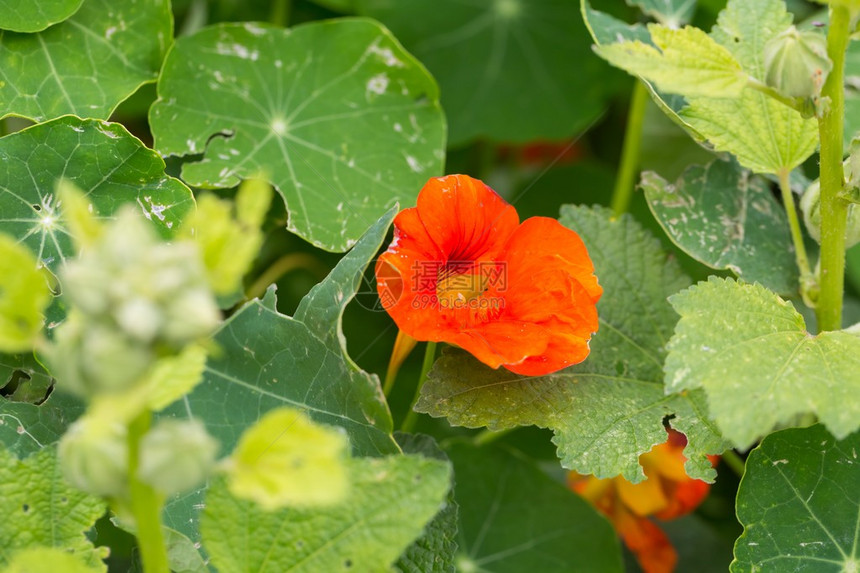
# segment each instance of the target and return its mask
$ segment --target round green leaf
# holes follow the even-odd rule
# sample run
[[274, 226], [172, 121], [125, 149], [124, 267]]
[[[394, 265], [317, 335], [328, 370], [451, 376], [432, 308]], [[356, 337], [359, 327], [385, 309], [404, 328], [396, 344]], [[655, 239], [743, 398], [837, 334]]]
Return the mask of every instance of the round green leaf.
[[213, 26], [178, 41], [167, 58], [158, 86], [159, 100], [151, 107], [150, 119], [157, 149], [166, 155], [204, 154], [201, 161], [184, 165], [182, 177], [192, 185], [211, 188], [235, 186], [241, 178], [264, 177], [277, 187], [289, 209], [289, 229], [316, 245], [331, 250], [345, 250], [395, 202], [411, 204], [428, 177], [441, 175], [444, 152], [445, 130], [436, 84], [423, 67], [379, 24], [365, 19], [344, 19], [303, 25], [289, 30], [254, 24]]
[[155, 79], [172, 36], [172, 17], [168, 0], [155, 0], [143, 2], [114, 2], [110, 0], [86, 0], [76, 14], [64, 22], [36, 34], [0, 33], [0, 117], [15, 115], [41, 121], [67, 114], [107, 119], [118, 104], [137, 90], [140, 85]]
[[573, 135], [587, 128], [604, 110], [607, 98], [617, 85], [607, 67], [594, 56], [576, 2], [569, 0], [503, 0], [465, 3], [461, 0], [356, 0], [358, 12], [379, 19], [423, 62], [439, 81], [444, 109], [449, 119], [451, 144], [460, 144], [479, 137], [518, 142], [540, 139], [558, 139]]
[[462, 443], [448, 449], [456, 474], [455, 498], [460, 506], [458, 572], [520, 573], [530, 571], [545, 573], [567, 573], [572, 571], [594, 573], [610, 573], [623, 571], [618, 540], [610, 524], [583, 499], [549, 477], [530, 461], [501, 448], [478, 448]]
[[0, 0], [0, 29], [27, 33], [38, 32], [56, 23], [67, 19], [79, 9], [84, 0]]
[[67, 116], [42, 124], [38, 124], [0, 139], [0, 231], [12, 235], [34, 252], [43, 265], [55, 273], [64, 259], [77, 253], [66, 223], [63, 205], [56, 199], [55, 188], [60, 177], [69, 180], [85, 192], [95, 214], [100, 218], [109, 218], [122, 206], [128, 203], [137, 204], [144, 215], [165, 238], [171, 236], [184, 216], [194, 206], [190, 190], [179, 181], [164, 174], [164, 162], [157, 154], [146, 148], [121, 125]]
[[785, 430], [768, 436], [750, 455], [746, 463], [746, 472], [739, 488], [737, 500], [737, 517], [746, 529], [735, 545], [735, 560], [730, 568], [733, 573], [790, 571], [848, 573], [860, 570], [860, 487], [860, 460], [860, 434], [856, 433], [839, 442], [820, 425], [807, 428]]

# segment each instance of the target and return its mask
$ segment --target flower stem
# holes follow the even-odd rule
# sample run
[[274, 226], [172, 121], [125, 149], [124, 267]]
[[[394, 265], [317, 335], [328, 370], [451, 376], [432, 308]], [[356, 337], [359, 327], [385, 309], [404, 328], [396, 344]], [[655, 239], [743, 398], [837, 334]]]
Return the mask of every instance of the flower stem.
[[782, 169], [777, 173], [781, 195], [788, 219], [792, 241], [795, 249], [796, 261], [800, 274], [800, 286], [801, 294], [808, 305], [814, 306], [814, 302], [817, 297], [815, 279], [811, 270], [804, 242], [793, 194], [790, 187], [790, 169]]
[[847, 7], [834, 3], [830, 9], [830, 23], [827, 38], [827, 52], [834, 66], [822, 88], [822, 97], [829, 98], [829, 107], [819, 118], [820, 150], [820, 214], [821, 218], [820, 293], [816, 308], [819, 331], [840, 330], [844, 284], [845, 256], [845, 237], [848, 203], [840, 196], [844, 186], [843, 159], [844, 79], [845, 54], [849, 38], [851, 15]]
[[305, 269], [311, 272], [321, 281], [326, 275], [329, 270], [314, 256], [304, 253], [291, 253], [281, 257], [265, 270], [246, 291], [246, 300], [261, 297], [269, 286], [286, 274], [301, 269]]
[[739, 477], [743, 477], [745, 470], [745, 462], [733, 449], [728, 449], [721, 454], [721, 458], [726, 465]]
[[487, 429], [483, 430], [474, 436], [473, 440], [473, 444], [477, 446], [482, 446], [493, 442], [518, 429], [518, 427], [510, 427], [502, 430], [494, 431]]
[[753, 89], [771, 97], [791, 108], [802, 113], [805, 111], [801, 101], [799, 98], [794, 98], [783, 95], [779, 91], [755, 78], [750, 76], [747, 80], [747, 87]]
[[610, 207], [616, 215], [621, 215], [628, 210], [635, 185], [635, 178], [638, 172], [644, 116], [649, 95], [647, 89], [641, 80], [636, 80], [631, 98], [621, 156], [619, 169]]
[[169, 573], [168, 557], [162, 531], [160, 516], [164, 498], [150, 486], [136, 478], [139, 461], [140, 442], [150, 427], [152, 415], [151, 411], [147, 410], [131, 422], [128, 431], [129, 465], [129, 489], [131, 500], [131, 509], [136, 522], [137, 538], [142, 560], [144, 573]]
[[273, 0], [271, 9], [270, 20], [276, 26], [287, 27], [289, 23], [291, 4], [291, 0]]
[[436, 342], [428, 342], [425, 349], [425, 353], [421, 371], [414, 395], [409, 407], [409, 409], [400, 429], [404, 432], [412, 432], [417, 419], [417, 414], [414, 409], [420, 395], [420, 392], [427, 378], [429, 372], [434, 362], [436, 350]]
[[403, 330], [399, 330], [392, 351], [387, 370], [383, 386], [383, 393], [387, 398], [393, 388], [398, 373], [403, 363], [415, 347], [418, 341], [407, 334]]

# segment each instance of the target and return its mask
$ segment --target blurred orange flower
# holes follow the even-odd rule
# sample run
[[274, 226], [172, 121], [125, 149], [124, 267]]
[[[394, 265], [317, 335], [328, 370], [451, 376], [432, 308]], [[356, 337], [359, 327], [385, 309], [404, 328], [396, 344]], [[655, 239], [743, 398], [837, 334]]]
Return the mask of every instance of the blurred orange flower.
[[376, 266], [378, 292], [383, 305], [403, 333], [418, 340], [445, 342], [461, 347], [492, 368], [501, 366], [523, 375], [544, 375], [583, 361], [589, 353], [588, 340], [598, 328], [596, 304], [602, 293], [581, 237], [552, 218], [534, 217], [520, 223], [516, 210], [482, 182], [462, 174], [430, 179], [419, 195], [416, 207], [403, 210], [394, 220], [394, 239], [386, 252], [381, 255]]
[[[668, 441], [639, 456], [639, 460], [647, 479], [635, 485], [620, 476], [608, 479], [600, 479], [571, 472], [568, 479], [571, 488], [587, 500], [608, 517], [626, 545], [636, 557], [644, 573], [669, 573], [673, 571], [677, 561], [677, 555], [667, 536], [648, 516], [653, 516], [663, 520], [677, 518], [693, 511], [707, 495], [711, 485], [688, 477], [684, 469], [685, 458], [682, 452], [686, 444], [686, 436], [670, 429]], [[710, 461], [716, 464], [717, 457], [713, 456]]]

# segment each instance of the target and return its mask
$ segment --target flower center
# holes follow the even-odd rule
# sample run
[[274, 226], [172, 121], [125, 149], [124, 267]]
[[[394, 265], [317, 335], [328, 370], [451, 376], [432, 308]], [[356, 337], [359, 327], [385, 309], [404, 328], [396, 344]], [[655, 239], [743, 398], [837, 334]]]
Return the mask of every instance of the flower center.
[[485, 296], [486, 292], [494, 285], [498, 287], [498, 272], [493, 272], [495, 264], [486, 264], [470, 262], [462, 263], [450, 262], [438, 269], [437, 277], [436, 294], [440, 311], [454, 311], [461, 321], [466, 322], [480, 321], [485, 322], [490, 319], [496, 317], [504, 306], [504, 301], [498, 297]]

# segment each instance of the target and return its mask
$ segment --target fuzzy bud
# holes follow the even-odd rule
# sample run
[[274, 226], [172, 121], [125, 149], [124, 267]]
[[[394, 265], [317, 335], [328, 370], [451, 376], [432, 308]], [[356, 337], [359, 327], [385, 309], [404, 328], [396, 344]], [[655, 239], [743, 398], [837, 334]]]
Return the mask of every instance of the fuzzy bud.
[[817, 97], [820, 93], [827, 76], [832, 67], [832, 63], [827, 56], [826, 39], [822, 34], [812, 31], [798, 31], [793, 25], [772, 39], [764, 47], [764, 61], [766, 73], [766, 83], [786, 96], [808, 98]]
[[[820, 182], [816, 180], [805, 191], [800, 203], [800, 207], [802, 211], [806, 228], [810, 235], [815, 241], [820, 243], [821, 239], [821, 235], [820, 228], [821, 224], [820, 207]], [[856, 203], [853, 203], [848, 206], [848, 210], [846, 232], [846, 249], [860, 242], [860, 209]]]
[[103, 420], [95, 417], [83, 417], [71, 425], [60, 441], [58, 451], [61, 468], [69, 482], [83, 491], [97, 495], [118, 497], [125, 493], [128, 481], [127, 469], [128, 465], [127, 432], [125, 424], [118, 421]]
[[162, 420], [143, 437], [140, 448], [140, 464], [138, 470], [138, 478], [166, 495], [171, 495], [189, 490], [203, 482], [208, 476], [214, 466], [219, 447], [218, 442], [208, 434], [203, 424], [196, 420]]

